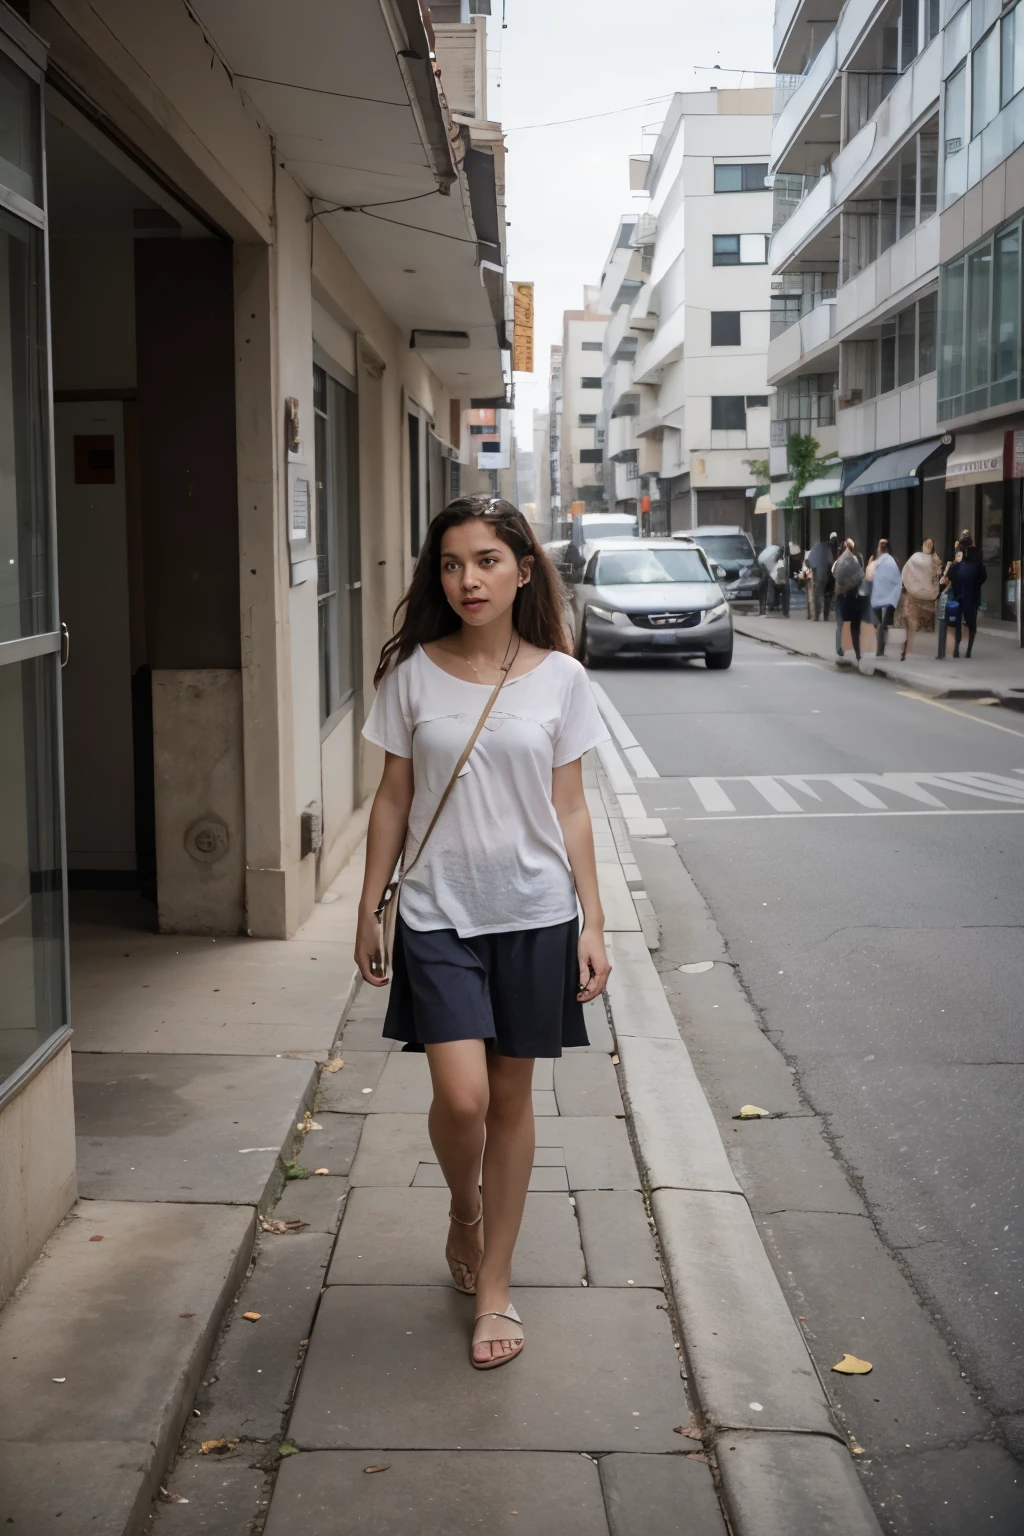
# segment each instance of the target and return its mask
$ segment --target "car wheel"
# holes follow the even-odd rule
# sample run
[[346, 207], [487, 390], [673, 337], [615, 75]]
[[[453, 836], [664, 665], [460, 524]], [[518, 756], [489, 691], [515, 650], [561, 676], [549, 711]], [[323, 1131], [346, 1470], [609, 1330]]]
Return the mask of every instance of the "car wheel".
[[709, 653], [705, 654], [705, 663], [708, 670], [726, 670], [731, 666], [733, 658], [733, 650], [731, 646], [726, 652]]
[[589, 667], [591, 662], [589, 650], [587, 624], [585, 617], [580, 624], [579, 632], [576, 649], [576, 656], [584, 667]]

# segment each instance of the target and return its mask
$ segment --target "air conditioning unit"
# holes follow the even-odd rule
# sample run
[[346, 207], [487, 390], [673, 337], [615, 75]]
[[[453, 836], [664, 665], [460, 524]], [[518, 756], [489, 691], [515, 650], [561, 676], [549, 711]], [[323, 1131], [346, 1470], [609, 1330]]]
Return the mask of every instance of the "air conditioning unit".
[[491, 0], [469, 0], [469, 13], [471, 16], [476, 15], [491, 15]]

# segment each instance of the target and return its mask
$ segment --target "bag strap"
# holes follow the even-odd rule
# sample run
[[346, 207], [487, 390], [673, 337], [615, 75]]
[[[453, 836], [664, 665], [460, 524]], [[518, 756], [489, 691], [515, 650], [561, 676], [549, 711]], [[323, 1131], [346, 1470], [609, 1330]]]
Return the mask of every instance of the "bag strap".
[[413, 859], [399, 874], [399, 883], [407, 876], [419, 860], [454, 788], [455, 782], [467, 763], [518, 654], [521, 638], [511, 660], [501, 667], [502, 676], [492, 692], [475, 727], [454, 769]]

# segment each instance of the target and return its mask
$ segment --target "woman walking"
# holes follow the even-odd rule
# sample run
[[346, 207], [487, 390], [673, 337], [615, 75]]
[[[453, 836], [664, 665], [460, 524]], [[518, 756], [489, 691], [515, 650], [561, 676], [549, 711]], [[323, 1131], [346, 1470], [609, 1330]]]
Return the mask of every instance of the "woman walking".
[[904, 605], [906, 633], [901, 660], [905, 660], [911, 650], [914, 637], [918, 630], [930, 631], [934, 630], [941, 564], [935, 553], [934, 540], [926, 537], [921, 549], [910, 556], [902, 571], [902, 583], [905, 595]]
[[944, 579], [948, 584], [950, 595], [957, 605], [954, 622], [954, 658], [959, 658], [963, 625], [966, 624], [968, 635], [966, 658], [971, 659], [977, 628], [977, 621], [981, 598], [981, 589], [987, 578], [987, 570], [980, 558], [979, 552], [969, 532], [965, 531], [961, 536], [954, 560], [945, 568]]
[[888, 539], [880, 539], [875, 554], [869, 562], [865, 575], [871, 586], [871, 604], [876, 620], [877, 634], [876, 657], [884, 657], [888, 629], [892, 622], [902, 589], [900, 568], [889, 550]]
[[588, 1044], [582, 1005], [601, 994], [609, 974], [591, 823], [583, 788], [581, 756], [607, 736], [582, 666], [567, 653], [561, 582], [522, 514], [507, 501], [470, 496], [454, 501], [431, 523], [408, 591], [396, 615], [400, 627], [383, 649], [364, 735], [385, 749], [385, 769], [371, 812], [354, 958], [366, 983], [379, 988], [388, 982], [377, 906], [405, 849], [385, 1035], [427, 1055], [434, 1096], [428, 1119], [431, 1141], [452, 1197], [446, 1257], [457, 1290], [477, 1299], [470, 1364], [482, 1370], [514, 1360], [524, 1347], [524, 1330], [510, 1298], [511, 1267], [534, 1158], [533, 1059], [559, 1057], [563, 1047]]
[[850, 625], [852, 645], [857, 662], [861, 660], [860, 639], [860, 612], [861, 606], [860, 589], [865, 573], [853, 539], [848, 537], [832, 569], [835, 585], [837, 604], [837, 653], [842, 656], [842, 627], [847, 621]]

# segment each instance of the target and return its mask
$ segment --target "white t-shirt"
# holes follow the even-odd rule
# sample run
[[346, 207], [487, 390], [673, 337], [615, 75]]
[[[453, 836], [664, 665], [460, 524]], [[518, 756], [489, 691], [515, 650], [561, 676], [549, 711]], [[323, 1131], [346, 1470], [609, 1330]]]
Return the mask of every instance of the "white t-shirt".
[[[577, 911], [575, 888], [561, 830], [551, 798], [553, 768], [574, 761], [607, 736], [584, 669], [570, 656], [552, 651], [534, 670], [506, 682], [419, 862], [402, 883], [401, 914], [406, 925], [420, 931], [454, 928], [461, 937], [550, 926], [572, 919]], [[410, 813], [407, 864], [413, 858], [452, 772], [478, 720], [492, 686], [451, 677], [419, 648], [383, 678], [364, 727], [364, 736], [387, 751], [413, 761], [415, 791]]]

